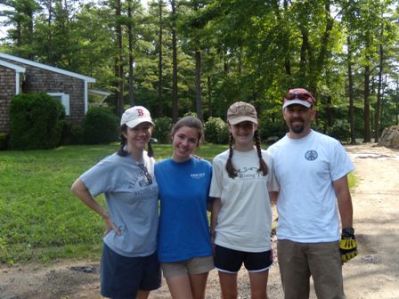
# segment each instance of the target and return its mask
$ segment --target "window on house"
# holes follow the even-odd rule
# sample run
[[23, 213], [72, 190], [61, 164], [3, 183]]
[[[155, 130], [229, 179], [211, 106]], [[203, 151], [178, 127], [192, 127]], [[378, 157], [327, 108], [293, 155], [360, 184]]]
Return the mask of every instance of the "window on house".
[[59, 100], [64, 107], [66, 116], [69, 116], [70, 114], [70, 97], [68, 94], [62, 93], [47, 93], [53, 98]]

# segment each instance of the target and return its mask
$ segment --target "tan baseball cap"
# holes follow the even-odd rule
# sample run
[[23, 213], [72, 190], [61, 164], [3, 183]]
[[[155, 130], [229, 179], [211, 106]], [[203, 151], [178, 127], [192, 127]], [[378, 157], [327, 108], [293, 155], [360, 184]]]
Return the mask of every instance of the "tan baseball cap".
[[245, 102], [239, 101], [240, 102], [236, 102], [230, 106], [227, 112], [227, 118], [228, 122], [232, 125], [235, 125], [241, 122], [248, 121], [249, 121], [255, 124], [258, 124], [257, 112], [254, 106], [250, 104]]
[[121, 119], [120, 125], [126, 125], [130, 128], [134, 128], [135, 127], [141, 123], [146, 122], [150, 123], [154, 126], [150, 113], [145, 107], [141, 106], [133, 106], [125, 111], [122, 116]]

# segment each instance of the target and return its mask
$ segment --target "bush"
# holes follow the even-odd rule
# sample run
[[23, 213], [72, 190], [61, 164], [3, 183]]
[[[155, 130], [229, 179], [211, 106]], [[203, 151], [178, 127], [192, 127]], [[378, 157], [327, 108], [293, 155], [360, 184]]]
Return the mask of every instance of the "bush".
[[284, 136], [288, 130], [286, 127], [285, 123], [283, 121], [271, 122], [270, 121], [265, 123], [261, 122], [259, 127], [260, 135], [262, 143], [270, 144], [273, 143]]
[[63, 125], [63, 130], [61, 140], [61, 144], [66, 145], [83, 144], [84, 142], [84, 135], [82, 126], [69, 123], [65, 123], [64, 127]]
[[9, 137], [7, 133], [0, 133], [0, 150], [6, 150], [8, 146], [8, 137]]
[[350, 127], [349, 123], [345, 120], [336, 120], [332, 126], [328, 127], [327, 128], [326, 134], [342, 142], [348, 142], [350, 139]]
[[21, 94], [14, 97], [11, 102], [10, 111], [10, 146], [14, 149], [44, 149], [53, 148], [59, 145], [61, 137], [63, 122], [65, 115], [64, 109], [61, 103], [44, 93], [33, 93], [29, 94]]
[[113, 114], [111, 110], [103, 107], [94, 107], [88, 111], [83, 122], [83, 129], [84, 143], [89, 144], [104, 144], [112, 142], [117, 140], [119, 136], [119, 119]]
[[169, 117], [159, 117], [154, 120], [155, 126], [153, 137], [157, 139], [159, 143], [170, 143], [170, 132], [172, 125], [172, 119]]
[[221, 118], [217, 117], [210, 117], [205, 123], [205, 137], [207, 142], [218, 144], [224, 144], [228, 143], [228, 127], [227, 125]]

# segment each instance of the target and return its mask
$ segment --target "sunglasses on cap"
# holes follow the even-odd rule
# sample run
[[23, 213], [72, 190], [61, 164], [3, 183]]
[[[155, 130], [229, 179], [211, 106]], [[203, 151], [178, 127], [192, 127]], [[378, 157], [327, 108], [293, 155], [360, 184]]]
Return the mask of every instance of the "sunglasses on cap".
[[309, 103], [314, 104], [316, 101], [312, 94], [308, 91], [306, 89], [300, 88], [296, 88], [294, 89], [290, 89], [286, 95], [284, 96], [284, 100], [287, 101], [295, 100], [296, 99], [309, 102]]
[[291, 104], [291, 101], [308, 107], [313, 106], [316, 102], [316, 101], [312, 94], [305, 89], [301, 88], [295, 88], [297, 89], [292, 89], [288, 91], [288, 92], [284, 97], [284, 107], [285, 107]]

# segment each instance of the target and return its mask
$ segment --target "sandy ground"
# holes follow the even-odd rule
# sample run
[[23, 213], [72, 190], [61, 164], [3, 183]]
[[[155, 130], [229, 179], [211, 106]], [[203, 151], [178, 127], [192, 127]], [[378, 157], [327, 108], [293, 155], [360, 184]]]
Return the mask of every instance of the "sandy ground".
[[[359, 246], [359, 256], [354, 259], [344, 266], [345, 291], [348, 299], [364, 299], [368, 298], [399, 299], [399, 159], [399, 151], [376, 146], [372, 144], [347, 146], [347, 148], [356, 166], [356, 174], [358, 178], [358, 184], [352, 193], [355, 211], [354, 220]], [[99, 295], [98, 263], [86, 261], [63, 261], [45, 267], [41, 265], [18, 265], [11, 267], [0, 266], [0, 299], [59, 299], [103, 298]], [[277, 261], [270, 271], [268, 289], [269, 298], [283, 298]], [[216, 271], [212, 271], [209, 276], [206, 298], [220, 298], [220, 290]], [[239, 298], [250, 298], [248, 280], [246, 272], [242, 270], [239, 274]], [[162, 288], [151, 293], [150, 299], [171, 298], [164, 281]], [[312, 291], [311, 298], [316, 298]]]

